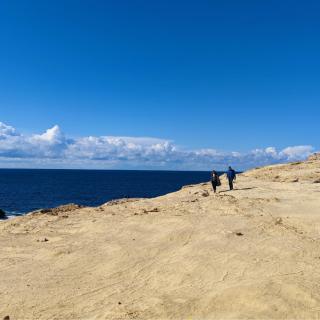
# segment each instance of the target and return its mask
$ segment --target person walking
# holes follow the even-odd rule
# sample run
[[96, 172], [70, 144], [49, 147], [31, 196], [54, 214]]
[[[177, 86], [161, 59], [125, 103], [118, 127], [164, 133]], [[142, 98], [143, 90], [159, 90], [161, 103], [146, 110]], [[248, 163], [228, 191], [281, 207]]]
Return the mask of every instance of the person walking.
[[221, 184], [220, 179], [216, 171], [214, 169], [211, 174], [211, 181], [214, 192], [215, 194], [216, 192], [217, 185], [218, 186], [222, 185]]
[[229, 182], [229, 186], [230, 190], [233, 190], [233, 181], [236, 180], [236, 173], [234, 169], [233, 170], [231, 166], [229, 166], [228, 170], [226, 174], [227, 174], [228, 182]]

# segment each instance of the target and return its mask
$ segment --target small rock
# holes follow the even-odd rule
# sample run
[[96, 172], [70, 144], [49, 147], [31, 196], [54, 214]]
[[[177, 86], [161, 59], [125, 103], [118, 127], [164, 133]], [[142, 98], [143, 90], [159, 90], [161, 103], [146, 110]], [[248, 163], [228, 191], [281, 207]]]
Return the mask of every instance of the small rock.
[[122, 305], [122, 303], [120, 302], [118, 302], [118, 305]]
[[43, 239], [38, 239], [37, 242], [46, 242], [50, 241], [46, 238], [41, 238]]
[[194, 185], [186, 185], [182, 187], [181, 190], [188, 188], [191, 188], [196, 186]]
[[204, 191], [201, 195], [204, 197], [208, 197], [209, 196], [209, 192], [208, 191]]
[[7, 218], [6, 214], [4, 210], [0, 209], [0, 219], [4, 219], [2, 220], [6, 219], [7, 219]]
[[10, 316], [6, 316], [2, 319], [5, 320], [10, 320]]
[[283, 221], [282, 218], [277, 218], [275, 222], [275, 225], [281, 225]]
[[238, 236], [243, 236], [243, 233], [239, 232], [234, 233]]
[[141, 200], [138, 198], [131, 198], [125, 197], [127, 198], [117, 199], [111, 200], [109, 201], [105, 204], [102, 206], [112, 206], [126, 203], [130, 203], [135, 202]]
[[151, 213], [155, 212], [159, 212], [160, 210], [158, 208], [154, 208], [150, 210], [144, 209], [142, 209], [142, 213], [145, 214], [147, 214], [151, 212]]

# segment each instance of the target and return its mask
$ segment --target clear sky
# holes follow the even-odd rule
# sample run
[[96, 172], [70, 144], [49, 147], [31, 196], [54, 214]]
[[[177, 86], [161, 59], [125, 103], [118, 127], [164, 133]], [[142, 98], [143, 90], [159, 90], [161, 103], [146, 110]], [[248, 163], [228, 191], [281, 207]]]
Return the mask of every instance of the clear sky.
[[[68, 138], [77, 139], [89, 136], [140, 137], [159, 138], [174, 144], [174, 148], [193, 150], [212, 149], [227, 152], [247, 153], [254, 149], [272, 147], [282, 150], [290, 146], [312, 146], [314, 151], [320, 149], [319, 135], [320, 99], [320, 1], [286, 1], [250, 1], [242, 0], [219, 1], [211, 0], [184, 1], [168, 0], [155, 1], [59, 0], [51, 1], [19, 0], [1, 0], [0, 5], [0, 121], [6, 125], [15, 127], [18, 133], [31, 137], [57, 125]], [[11, 158], [8, 154], [2, 153], [3, 157]]]

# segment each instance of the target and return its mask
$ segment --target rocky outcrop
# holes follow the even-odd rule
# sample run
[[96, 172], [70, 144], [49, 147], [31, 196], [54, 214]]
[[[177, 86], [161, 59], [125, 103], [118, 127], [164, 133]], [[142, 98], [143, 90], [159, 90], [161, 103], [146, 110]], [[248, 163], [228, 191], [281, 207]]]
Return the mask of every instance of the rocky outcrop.
[[111, 200], [106, 203], [103, 205], [102, 206], [102, 207], [106, 206], [110, 206], [119, 205], [127, 203], [135, 202], [141, 199], [142, 198], [124, 198], [120, 199], [117, 199]]
[[310, 183], [317, 183], [320, 179], [319, 163], [320, 159], [320, 154], [317, 153], [309, 157], [307, 161], [295, 162], [283, 164], [269, 166], [261, 168], [248, 171], [242, 174], [245, 176], [267, 181], [279, 182]]
[[7, 218], [6, 214], [4, 210], [0, 209], [0, 220], [2, 220], [7, 219]]
[[308, 157], [308, 161], [320, 161], [320, 153], [316, 153], [312, 154], [312, 155]]
[[79, 209], [84, 208], [84, 206], [79, 205], [71, 203], [71, 204], [64, 205], [54, 208], [42, 209], [36, 212], [36, 213], [47, 214], [57, 216], [60, 214], [61, 214]]

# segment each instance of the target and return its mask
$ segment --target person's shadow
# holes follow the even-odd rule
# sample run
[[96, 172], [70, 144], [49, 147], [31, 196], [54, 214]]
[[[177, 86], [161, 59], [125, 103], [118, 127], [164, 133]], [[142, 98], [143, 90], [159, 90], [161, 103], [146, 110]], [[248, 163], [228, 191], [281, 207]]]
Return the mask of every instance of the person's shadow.
[[221, 193], [233, 191], [237, 191], [248, 190], [255, 189], [258, 187], [249, 187], [245, 188], [235, 188], [232, 190], [223, 190], [218, 193]]

